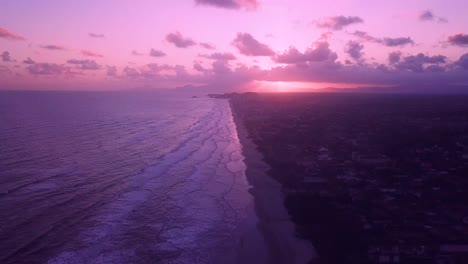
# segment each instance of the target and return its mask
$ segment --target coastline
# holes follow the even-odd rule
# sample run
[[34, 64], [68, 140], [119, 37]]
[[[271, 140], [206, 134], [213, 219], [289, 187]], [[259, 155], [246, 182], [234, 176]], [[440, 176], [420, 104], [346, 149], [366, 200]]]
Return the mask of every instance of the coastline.
[[263, 236], [268, 250], [267, 263], [275, 264], [286, 263], [298, 264], [311, 263], [316, 263], [318, 258], [314, 248], [309, 241], [301, 239], [295, 236], [295, 226], [291, 219], [284, 205], [284, 197], [281, 184], [266, 173], [270, 167], [264, 162], [262, 154], [258, 151], [256, 146], [249, 136], [242, 119], [238, 115], [232, 104], [231, 100], [228, 101], [241, 145], [246, 167], [245, 173], [248, 181], [252, 187], [249, 191], [254, 198], [254, 202], [255, 212], [259, 220], [257, 226]]

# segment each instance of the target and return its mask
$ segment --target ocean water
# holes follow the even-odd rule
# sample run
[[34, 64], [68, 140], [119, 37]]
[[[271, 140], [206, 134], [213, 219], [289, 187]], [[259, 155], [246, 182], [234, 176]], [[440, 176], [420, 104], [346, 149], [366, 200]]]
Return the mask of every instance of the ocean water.
[[1, 92], [0, 97], [0, 263], [229, 263], [246, 262], [258, 253], [246, 245], [258, 244], [259, 239], [252, 197], [248, 191], [251, 186], [247, 183], [241, 148], [228, 101], [205, 98], [192, 99], [185, 95], [132, 92], [89, 93], [84, 92]]

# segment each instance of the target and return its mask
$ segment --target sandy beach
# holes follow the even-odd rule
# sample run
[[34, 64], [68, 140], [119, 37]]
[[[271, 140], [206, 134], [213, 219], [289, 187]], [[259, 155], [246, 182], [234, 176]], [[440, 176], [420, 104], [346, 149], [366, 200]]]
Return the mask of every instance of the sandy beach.
[[267, 263], [273, 264], [288, 263], [300, 264], [317, 262], [317, 255], [313, 247], [310, 243], [295, 236], [295, 227], [284, 205], [284, 196], [281, 190], [281, 184], [267, 174], [269, 167], [263, 160], [262, 154], [257, 150], [257, 146], [252, 142], [242, 121], [231, 106], [232, 112], [240, 142], [242, 146], [242, 153], [245, 158], [244, 162], [247, 166], [246, 171], [247, 178], [252, 187], [249, 191], [254, 196], [255, 202], [255, 210], [259, 221], [257, 225], [265, 240], [268, 252]]

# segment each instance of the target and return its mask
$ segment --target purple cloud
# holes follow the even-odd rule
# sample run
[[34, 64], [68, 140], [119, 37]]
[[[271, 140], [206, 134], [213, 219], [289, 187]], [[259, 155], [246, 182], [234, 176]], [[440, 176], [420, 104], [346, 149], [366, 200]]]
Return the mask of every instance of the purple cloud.
[[397, 51], [389, 53], [388, 58], [389, 64], [393, 65], [394, 64], [398, 63], [400, 61], [401, 57], [401, 55], [402, 55], [400, 51]]
[[106, 66], [106, 74], [107, 76], [116, 77], [117, 75], [117, 67], [115, 66]]
[[66, 67], [62, 65], [51, 63], [36, 63], [27, 67], [28, 70], [30, 74], [35, 75], [58, 75], [69, 71], [69, 68]]
[[455, 62], [455, 66], [456, 65], [464, 69], [467, 69], [468, 71], [468, 53], [467, 53], [463, 55], [459, 58], [459, 60]]
[[447, 23], [448, 21], [448, 20], [442, 17], [435, 16], [432, 11], [428, 10], [424, 11], [419, 15], [419, 20], [424, 21], [436, 21], [442, 23]]
[[275, 62], [279, 63], [288, 64], [295, 64], [309, 62], [313, 62], [332, 61], [336, 60], [337, 56], [329, 47], [329, 43], [325, 41], [319, 41], [314, 44], [314, 46], [309, 48], [303, 53], [299, 51], [294, 47], [290, 47], [288, 50], [281, 54], [276, 55], [272, 58]]
[[87, 50], [82, 50], [81, 53], [82, 55], [90, 57], [94, 57], [98, 58], [101, 57], [105, 57], [101, 54], [100, 54]]
[[332, 17], [329, 17], [317, 22], [316, 25], [321, 28], [326, 28], [334, 30], [340, 30], [350, 25], [359, 23], [363, 23], [364, 21], [363, 19], [357, 16], [336, 16]]
[[188, 48], [188, 47], [196, 45], [196, 42], [190, 38], [185, 37], [178, 31], [174, 33], [170, 33], [166, 36], [166, 40], [174, 45], [179, 48]]
[[144, 54], [140, 52], [136, 51], [138, 50], [133, 50], [131, 53], [132, 55], [137, 56], [143, 56]]
[[406, 37], [390, 38], [387, 37], [382, 39], [382, 44], [389, 47], [403, 46], [409, 44], [414, 44], [414, 42], [410, 37]]
[[431, 56], [427, 56], [421, 53], [417, 54], [419, 55], [413, 56], [415, 55], [407, 56], [405, 57], [400, 59], [398, 63], [394, 64], [396, 69], [403, 70], [408, 70], [414, 72], [423, 72], [425, 69], [425, 64], [442, 64], [446, 63], [446, 57], [442, 55]]
[[375, 42], [380, 42], [381, 40], [375, 37], [370, 35], [366, 32], [362, 31], [355, 31], [355, 32], [351, 34], [366, 41]]
[[93, 38], [105, 38], [105, 35], [103, 34], [89, 33], [88, 35]]
[[10, 53], [8, 51], [4, 51], [0, 56], [1, 57], [3, 62], [14, 62], [14, 61], [11, 57]]
[[208, 54], [204, 54], [198, 55], [201, 57], [214, 60], [226, 61], [227, 60], [234, 60], [237, 58], [231, 53], [214, 53], [207, 55]]
[[66, 50], [66, 48], [62, 46], [56, 45], [41, 45], [40, 47], [44, 49], [46, 49], [56, 51], [62, 51]]
[[162, 57], [166, 56], [166, 53], [162, 52], [164, 51], [159, 50], [151, 49], [149, 55], [153, 57]]
[[0, 27], [0, 38], [3, 38], [11, 40], [25, 40], [25, 38], [15, 33], [4, 28]]
[[200, 46], [206, 49], [212, 50], [215, 49], [215, 46], [211, 44], [207, 43], [199, 43]]
[[24, 65], [25, 64], [30, 64], [28, 65], [35, 64], [35, 62], [29, 57], [27, 59], [23, 60]]
[[195, 3], [201, 5], [208, 5], [220, 8], [233, 9], [255, 9], [257, 8], [259, 4], [257, 0], [195, 0]]
[[68, 64], [72, 64], [76, 65], [79, 69], [86, 70], [97, 70], [101, 69], [101, 66], [97, 64], [94, 60], [84, 60], [72, 59], [67, 61]]
[[345, 48], [345, 52], [352, 58], [357, 61], [361, 61], [363, 58], [364, 53], [362, 52], [364, 48], [364, 47], [361, 43], [354, 41], [349, 41], [346, 46]]
[[238, 33], [236, 37], [233, 41], [232, 44], [238, 49], [241, 54], [248, 56], [271, 56], [275, 54], [274, 52], [268, 45], [261, 43], [257, 40], [251, 35], [247, 33]]
[[462, 46], [468, 46], [468, 34], [463, 34], [459, 33], [461, 34], [457, 34], [449, 36], [448, 37], [448, 42], [453, 45]]

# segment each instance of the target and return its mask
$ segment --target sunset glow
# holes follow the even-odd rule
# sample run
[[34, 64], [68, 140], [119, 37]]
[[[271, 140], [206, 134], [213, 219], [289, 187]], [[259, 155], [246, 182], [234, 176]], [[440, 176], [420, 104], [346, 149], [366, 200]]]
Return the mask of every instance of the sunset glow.
[[253, 82], [272, 82], [272, 91], [294, 91], [301, 88], [346, 87], [356, 83], [361, 86], [395, 86], [434, 85], [447, 87], [459, 83], [467, 83], [468, 55], [468, 17], [464, 14], [466, 1], [422, 1], [382, 3], [368, 0], [363, 2], [338, 0], [328, 5], [299, 0], [295, 1], [278, 0], [274, 1], [218, 1], [180, 0], [168, 2], [144, 0], [137, 3], [130, 1], [81, 1], [72, 5], [63, 1], [47, 0], [39, 2], [6, 0], [2, 4], [2, 15], [0, 19], [0, 89], [102, 90], [145, 88], [172, 88], [184, 86], [205, 87], [215, 90], [237, 90]]

